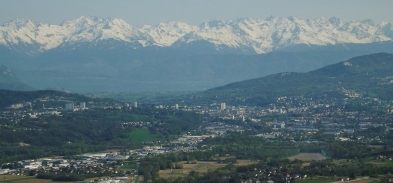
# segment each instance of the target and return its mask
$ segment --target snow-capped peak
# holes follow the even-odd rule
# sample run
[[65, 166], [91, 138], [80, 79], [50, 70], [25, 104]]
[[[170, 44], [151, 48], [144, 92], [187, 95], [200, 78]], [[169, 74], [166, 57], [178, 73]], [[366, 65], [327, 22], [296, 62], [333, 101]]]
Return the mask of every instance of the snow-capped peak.
[[294, 17], [271, 17], [264, 19], [242, 18], [234, 20], [225, 21], [221, 20], [210, 20], [198, 25], [191, 25], [180, 22], [171, 21], [155, 25], [133, 26], [121, 19], [113, 18], [102, 18], [91, 16], [83, 16], [73, 20], [66, 21], [59, 25], [37, 23], [30, 20], [18, 19], [9, 22], [0, 27], [0, 44], [16, 48], [20, 47], [22, 49], [30, 46], [32, 50], [43, 51], [55, 48], [64, 45], [70, 46], [81, 43], [96, 43], [101, 41], [112, 40], [129, 43], [137, 43], [142, 46], [151, 46], [153, 45], [165, 47], [172, 46], [176, 41], [176, 46], [187, 44], [197, 41], [206, 41], [215, 45], [218, 50], [222, 45], [236, 49], [248, 48], [253, 50], [257, 53], [265, 53], [288, 46], [299, 44], [318, 45], [322, 45], [344, 43], [367, 43], [392, 40], [393, 36], [392, 23], [384, 22], [376, 24], [371, 20], [354, 21], [344, 22], [338, 17], [334, 17], [327, 19], [323, 17], [312, 19], [301, 19]]
[[11, 21], [10, 21], [4, 24], [3, 26], [6, 27], [11, 27], [19, 29], [20, 28], [27, 26], [34, 26], [38, 23], [36, 23], [29, 19], [16, 19]]
[[141, 27], [141, 31], [148, 35], [154, 40], [154, 44], [160, 46], [170, 46], [176, 41], [180, 38], [189, 33], [198, 30], [198, 27], [196, 26], [189, 25], [185, 23], [179, 22], [170, 21], [165, 23], [160, 23], [154, 26], [146, 26], [146, 25]]

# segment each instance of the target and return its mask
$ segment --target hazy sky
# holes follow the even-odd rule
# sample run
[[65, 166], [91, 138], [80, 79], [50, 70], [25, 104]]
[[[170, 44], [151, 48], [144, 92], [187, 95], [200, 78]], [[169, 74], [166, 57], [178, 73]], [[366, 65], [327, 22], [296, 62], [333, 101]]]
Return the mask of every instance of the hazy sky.
[[285, 17], [292, 16], [304, 19], [313, 19], [322, 16], [326, 18], [337, 16], [345, 21], [352, 20], [372, 19], [377, 23], [384, 21], [393, 22], [393, 0], [0, 0], [0, 25], [17, 18], [30, 19], [37, 22], [59, 24], [65, 20], [70, 20], [75, 19], [81, 16], [97, 16], [103, 18], [120, 18], [132, 25], [137, 26], [147, 24], [154, 25], [160, 22], [175, 21], [179, 21], [190, 24], [197, 25], [205, 21], [212, 19], [232, 20], [246, 17], [264, 19], [270, 16], [278, 16]]

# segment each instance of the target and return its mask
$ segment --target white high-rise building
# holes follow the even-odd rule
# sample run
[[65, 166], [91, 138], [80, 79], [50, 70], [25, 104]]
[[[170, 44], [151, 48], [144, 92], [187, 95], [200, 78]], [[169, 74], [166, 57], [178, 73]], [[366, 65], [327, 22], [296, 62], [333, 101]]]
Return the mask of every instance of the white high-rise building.
[[178, 109], [178, 104], [175, 104], [175, 109]]
[[280, 124], [280, 128], [285, 128], [285, 122], [283, 122]]
[[74, 103], [67, 103], [65, 106], [65, 110], [74, 110]]
[[221, 103], [221, 110], [225, 110], [226, 106], [226, 104], [225, 103]]
[[133, 107], [136, 108], [138, 107], [137, 101], [134, 101], [133, 103]]
[[81, 102], [80, 105], [80, 109], [85, 109], [86, 107], [86, 103], [85, 102]]

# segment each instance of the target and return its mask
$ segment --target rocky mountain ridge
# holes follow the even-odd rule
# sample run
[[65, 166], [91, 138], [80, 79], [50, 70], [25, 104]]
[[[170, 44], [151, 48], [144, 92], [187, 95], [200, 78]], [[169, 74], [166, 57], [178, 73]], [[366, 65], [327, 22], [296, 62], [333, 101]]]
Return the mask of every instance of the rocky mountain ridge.
[[13, 74], [10, 69], [5, 66], [1, 64], [0, 65], [0, 91], [1, 89], [14, 90], [32, 90], [32, 88], [21, 82], [20, 79]]

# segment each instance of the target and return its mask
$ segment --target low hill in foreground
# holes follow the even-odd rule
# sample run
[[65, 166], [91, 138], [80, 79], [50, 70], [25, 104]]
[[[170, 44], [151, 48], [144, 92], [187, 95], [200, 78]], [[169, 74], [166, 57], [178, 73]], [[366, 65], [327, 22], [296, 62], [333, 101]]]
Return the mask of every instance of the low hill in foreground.
[[188, 96], [185, 102], [202, 104], [200, 103], [225, 102], [230, 104], [253, 105], [262, 105], [270, 103], [282, 96], [300, 96], [317, 98], [324, 96], [329, 96], [339, 98], [350, 96], [366, 96], [375, 97], [383, 99], [393, 99], [393, 54], [383, 53], [378, 53], [364, 56], [355, 57], [346, 61], [331, 65], [306, 73], [297, 73], [289, 72], [270, 75], [265, 77], [237, 82], [198, 93]]
[[[141, 105], [135, 108], [124, 107], [124, 104], [113, 100], [88, 97], [80, 95], [48, 90], [38, 91], [22, 91], [0, 90], [0, 163], [24, 159], [31, 159], [56, 155], [65, 156], [116, 148], [122, 147], [137, 148], [142, 147], [142, 142], [165, 140], [174, 135], [178, 135], [185, 131], [189, 131], [197, 129], [200, 125], [202, 121], [202, 116], [191, 112], [181, 111], [169, 109], [157, 109]], [[74, 103], [77, 110], [62, 110], [67, 103]], [[77, 107], [80, 102], [85, 102], [86, 108]]]
[[33, 104], [32, 108], [37, 108], [41, 109], [43, 103], [47, 107], [52, 107], [56, 108], [56, 107], [60, 106], [64, 107], [65, 104], [71, 102], [77, 103], [90, 101], [101, 102], [106, 101], [101, 99], [95, 99], [81, 95], [76, 94], [72, 94], [58, 91], [49, 90], [27, 91], [16, 91], [6, 90], [0, 89], [0, 109], [6, 108], [11, 106], [9, 105], [15, 104], [29, 102]]

